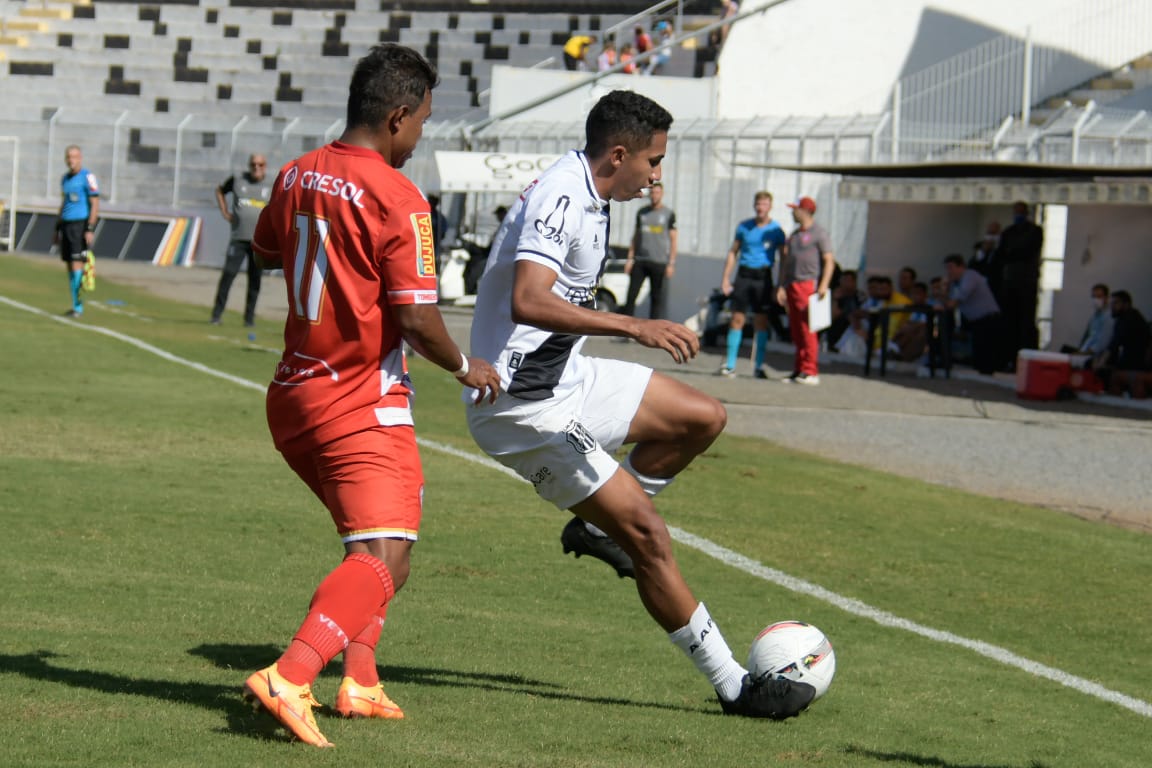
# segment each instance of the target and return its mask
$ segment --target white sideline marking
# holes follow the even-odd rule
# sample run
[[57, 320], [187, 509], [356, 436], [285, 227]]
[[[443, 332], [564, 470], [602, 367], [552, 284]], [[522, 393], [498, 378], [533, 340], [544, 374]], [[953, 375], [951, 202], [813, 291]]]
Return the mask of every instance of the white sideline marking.
[[[959, 646], [998, 662], [1021, 670], [1099, 699], [1115, 704], [1145, 717], [1152, 718], [1152, 704], [1107, 688], [1097, 683], [1022, 657], [1004, 648], [919, 624], [766, 566], [704, 538], [672, 526], [668, 526], [673, 539], [743, 572], [792, 591], [824, 601], [844, 611], [870, 620], [882, 626], [904, 630], [938, 642]], [[174, 355], [142, 341], [118, 332], [51, 314], [0, 295], [0, 302], [81, 329], [105, 335], [170, 361], [262, 393], [266, 390], [265, 386]], [[418, 443], [422, 446], [496, 470], [525, 483], [514, 471], [489, 458], [434, 441], [418, 438]]]

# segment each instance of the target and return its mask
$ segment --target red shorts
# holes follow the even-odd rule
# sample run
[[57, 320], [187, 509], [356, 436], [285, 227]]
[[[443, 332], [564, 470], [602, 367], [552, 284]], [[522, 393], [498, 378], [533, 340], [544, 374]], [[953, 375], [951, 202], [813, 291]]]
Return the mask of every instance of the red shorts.
[[423, 474], [413, 426], [390, 426], [372, 428], [334, 440], [319, 448], [297, 453], [283, 453], [285, 460], [327, 507], [344, 542], [384, 538], [417, 541], [422, 512]]

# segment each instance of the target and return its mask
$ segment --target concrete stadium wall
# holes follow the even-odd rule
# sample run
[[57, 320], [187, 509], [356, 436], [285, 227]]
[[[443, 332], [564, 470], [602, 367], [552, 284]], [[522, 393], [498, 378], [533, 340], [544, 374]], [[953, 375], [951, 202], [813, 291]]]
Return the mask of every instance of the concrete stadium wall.
[[[1068, 30], [1041, 22], [1059, 20], [1089, 6], [1082, 2], [1043, 0], [888, 0], [879, 3], [854, 0], [789, 0], [734, 25], [719, 59], [718, 113], [730, 118], [763, 114], [845, 114], [882, 111], [888, 107], [894, 82], [1003, 34], [1022, 36], [1031, 25], [1034, 45], [1059, 47], [1060, 33]], [[1135, 57], [1116, 50], [1114, 34], [1101, 34], [1070, 55], [1067, 66], [1082, 65], [1085, 60], [1099, 63], [1104, 70], [1120, 66]], [[741, 12], [765, 5], [768, 0], [748, 0], [741, 4]], [[1105, 28], [1116, 21], [1100, 20]]]

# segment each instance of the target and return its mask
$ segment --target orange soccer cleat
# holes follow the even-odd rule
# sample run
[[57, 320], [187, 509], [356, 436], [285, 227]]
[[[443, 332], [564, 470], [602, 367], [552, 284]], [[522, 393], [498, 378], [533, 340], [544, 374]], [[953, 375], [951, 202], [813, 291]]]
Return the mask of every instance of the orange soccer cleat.
[[312, 709], [321, 705], [313, 696], [309, 685], [294, 685], [280, 675], [276, 663], [251, 675], [245, 683], [244, 700], [251, 702], [255, 709], [262, 707], [293, 733], [300, 740], [317, 747], [334, 747], [320, 731], [316, 723]]
[[336, 697], [335, 708], [343, 717], [356, 717], [394, 719], [404, 719], [404, 712], [384, 693], [381, 683], [371, 687], [359, 685], [352, 677], [344, 676]]

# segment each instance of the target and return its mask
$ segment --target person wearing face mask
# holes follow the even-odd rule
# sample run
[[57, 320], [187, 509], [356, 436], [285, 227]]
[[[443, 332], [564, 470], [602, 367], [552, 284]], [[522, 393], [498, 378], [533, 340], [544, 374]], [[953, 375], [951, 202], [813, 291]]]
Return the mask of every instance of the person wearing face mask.
[[999, 266], [994, 257], [999, 246], [1002, 227], [998, 221], [990, 221], [982, 238], [973, 245], [973, 254], [968, 263], [968, 268], [980, 273], [989, 281], [989, 285], [995, 293], [999, 288]]
[[1071, 354], [1075, 353], [1091, 355], [1094, 364], [1099, 361], [1108, 348], [1112, 337], [1114, 322], [1109, 304], [1109, 289], [1107, 285], [1100, 283], [1093, 286], [1091, 290], [1092, 314], [1077, 346], [1065, 345], [1060, 351]]
[[1003, 230], [994, 260], [999, 266], [999, 290], [996, 298], [1003, 314], [1002, 323], [1008, 367], [1013, 369], [1018, 351], [1022, 349], [1034, 349], [1038, 347], [1039, 334], [1036, 322], [1043, 230], [1029, 219], [1029, 205], [1019, 200], [1013, 206], [1013, 223]]

